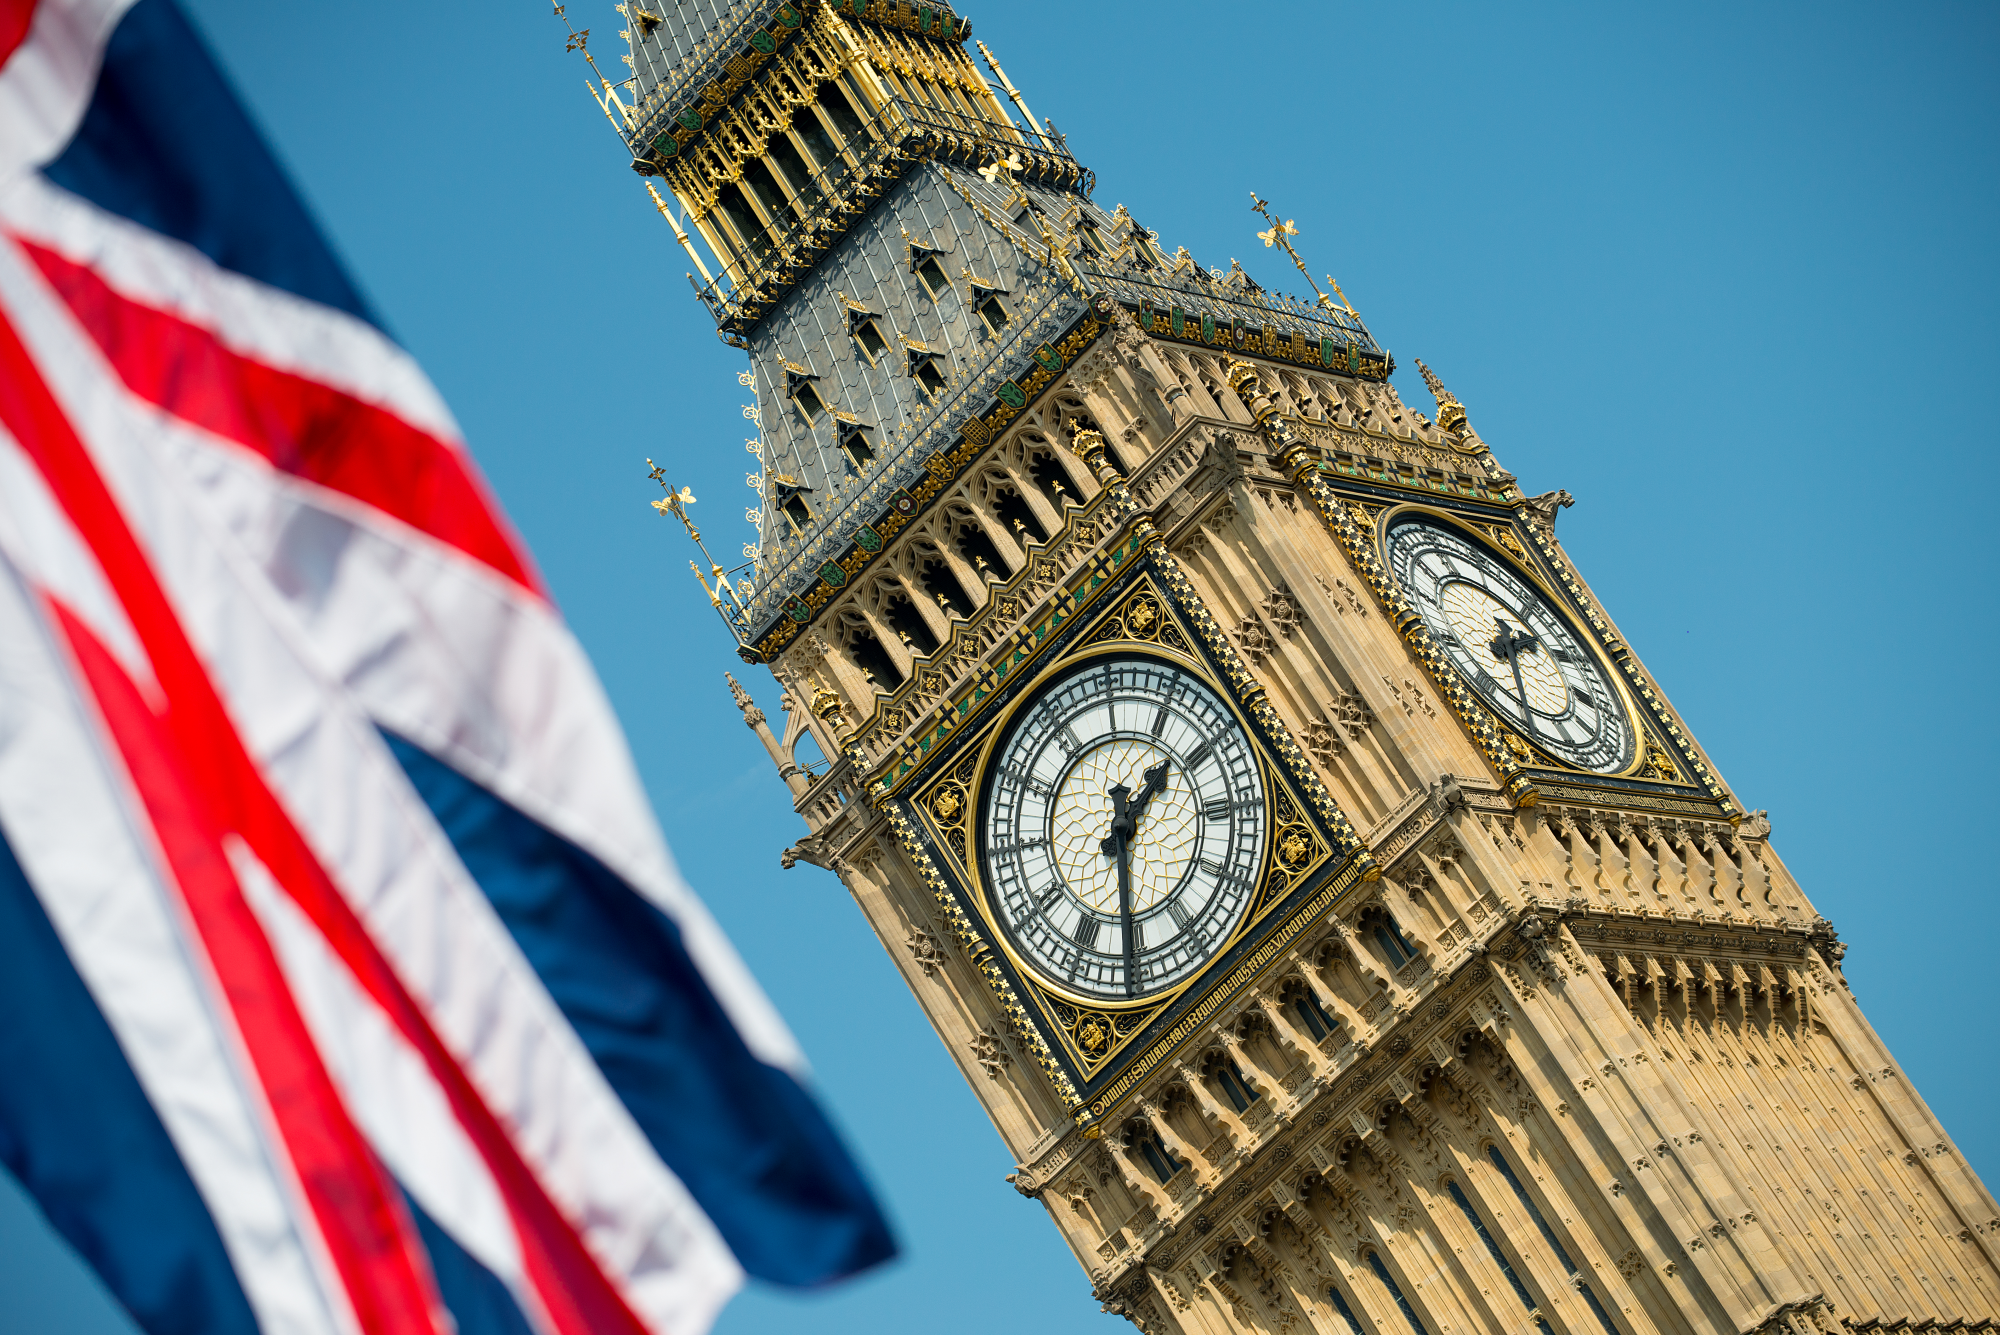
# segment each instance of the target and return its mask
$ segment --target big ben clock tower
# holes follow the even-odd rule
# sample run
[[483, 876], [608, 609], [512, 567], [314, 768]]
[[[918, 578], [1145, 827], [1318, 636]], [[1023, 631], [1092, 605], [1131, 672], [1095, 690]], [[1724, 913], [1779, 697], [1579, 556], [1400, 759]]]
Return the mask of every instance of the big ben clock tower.
[[759, 542], [712, 590], [744, 657], [784, 685], [780, 728], [737, 693], [807, 827], [785, 856], [836, 873], [883, 942], [1018, 1162], [1014, 1187], [1044, 1205], [1108, 1308], [1152, 1335], [1268, 1331], [1403, 1335], [1987, 1329], [2000, 1314], [2000, 1212], [1853, 1002], [1835, 937], [1563, 550], [1555, 531], [1566, 492], [1526, 495], [1428, 368], [1435, 421], [1405, 405], [1388, 381], [1395, 364], [1343, 300], [1296, 301], [1195, 261], [1093, 194], [1094, 180], [948, 6], [881, 0], [696, 0], [625, 12], [633, 78], [608, 108], [701, 270], [699, 294], [758, 387]]

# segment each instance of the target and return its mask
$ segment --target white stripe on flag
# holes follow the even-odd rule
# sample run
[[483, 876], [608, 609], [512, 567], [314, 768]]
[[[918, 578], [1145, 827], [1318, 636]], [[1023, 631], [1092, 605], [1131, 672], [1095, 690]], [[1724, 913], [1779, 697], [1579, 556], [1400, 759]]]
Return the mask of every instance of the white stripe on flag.
[[214, 333], [224, 345], [267, 366], [300, 375], [382, 408], [447, 443], [462, 444], [460, 431], [444, 402], [413, 358], [376, 328], [351, 315], [222, 268], [191, 246], [106, 211], [35, 175], [0, 193], [0, 226], [92, 269], [115, 291], [142, 305], [162, 310]]
[[[157, 875], [148, 837], [134, 828], [122, 782], [108, 773], [92, 728], [84, 720], [62, 664], [11, 549], [0, 553], [0, 826], [209, 1209], [247, 1298], [264, 1331], [288, 1335], [359, 1335], [343, 1293], [324, 1259], [309, 1212], [298, 1197], [241, 1053], [203, 961], [189, 951], [178, 915]], [[0, 489], [0, 511], [17, 508], [24, 494]], [[19, 449], [0, 433], [0, 453]]]
[[241, 452], [195, 447], [197, 435], [133, 401], [15, 246], [0, 240], [0, 297], [140, 541], [243, 738], [309, 843], [556, 1202], [643, 1317], [679, 1335], [704, 1329], [741, 1282], [740, 1269], [710, 1222], [648, 1143], [465, 870], [376, 731], [317, 659], [283, 600], [210, 514], [211, 475], [229, 470]]
[[150, 705], [160, 709], [165, 702], [151, 663], [124, 608], [105, 581], [101, 567], [48, 490], [42, 476], [11, 437], [0, 428], [0, 550], [10, 555], [20, 569], [30, 573], [38, 588], [87, 624], [135, 683]]
[[[161, 434], [175, 451], [168, 466], [196, 479], [207, 506], [260, 568], [264, 584], [287, 602], [324, 671], [349, 690], [374, 722], [413, 741], [598, 859], [678, 922], [686, 948], [755, 1056], [805, 1078], [804, 1053], [727, 938], [676, 869], [647, 802], [622, 730], [586, 657], [555, 610], [457, 551], [348, 498], [278, 472], [245, 451], [190, 428]], [[40, 183], [0, 202], [0, 219], [27, 218], [58, 249], [92, 250], [130, 226], [78, 200], [56, 208], [46, 197], [62, 193]], [[290, 307], [296, 298], [226, 274], [232, 308]], [[146, 265], [220, 273], [197, 251], [153, 238]], [[215, 279], [160, 279], [160, 290], [208, 290]], [[243, 317], [242, 327], [284, 327], [281, 317], [264, 312]]]
[[319, 932], [241, 839], [228, 834], [224, 847], [239, 885], [277, 953], [291, 990], [341, 1098], [389, 1170], [423, 1210], [468, 1252], [513, 1291], [526, 1312], [538, 1311], [524, 1274], [519, 1243], [502, 1194], [476, 1147], [470, 1142], [425, 1061], [367, 995]]
[[0, 70], [0, 185], [54, 158], [71, 139], [92, 97], [107, 38], [133, 0], [67, 0], [63, 3], [37, 3], [27, 36]]

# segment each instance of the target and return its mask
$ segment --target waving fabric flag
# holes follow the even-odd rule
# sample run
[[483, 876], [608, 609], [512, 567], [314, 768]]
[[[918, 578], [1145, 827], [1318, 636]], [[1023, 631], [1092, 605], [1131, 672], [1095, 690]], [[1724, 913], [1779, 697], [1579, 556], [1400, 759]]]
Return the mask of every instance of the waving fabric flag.
[[797, 1045], [670, 861], [601, 688], [477, 472], [436, 392], [369, 312], [172, 0], [0, 0], [0, 1158], [148, 1332], [702, 1332], [746, 1273], [787, 1286], [820, 1284], [885, 1259], [894, 1247], [868, 1188], [804, 1087]]

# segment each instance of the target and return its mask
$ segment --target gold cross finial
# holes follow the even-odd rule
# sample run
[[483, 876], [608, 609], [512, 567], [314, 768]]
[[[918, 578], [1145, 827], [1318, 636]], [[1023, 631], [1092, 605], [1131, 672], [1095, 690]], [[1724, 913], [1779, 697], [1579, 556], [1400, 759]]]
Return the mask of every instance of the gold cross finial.
[[[1268, 201], [1259, 197], [1252, 190], [1252, 208], [1272, 225], [1268, 230], [1256, 233], [1268, 248], [1274, 245], [1282, 247], [1311, 287], [1321, 307], [1328, 310], [1334, 309], [1334, 303], [1313, 281], [1302, 259], [1290, 241], [1290, 237], [1299, 235], [1294, 220], [1280, 221], [1271, 214]], [[1326, 281], [1340, 299], [1340, 303], [1348, 315], [1358, 320], [1358, 316], [1331, 275], [1327, 275]]]

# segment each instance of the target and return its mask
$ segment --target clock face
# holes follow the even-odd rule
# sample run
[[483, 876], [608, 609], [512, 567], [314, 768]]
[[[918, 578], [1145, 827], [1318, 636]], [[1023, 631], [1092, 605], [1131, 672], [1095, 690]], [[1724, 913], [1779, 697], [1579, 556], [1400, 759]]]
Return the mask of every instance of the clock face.
[[1609, 774], [1627, 768], [1634, 754], [1634, 733], [1608, 672], [1546, 598], [1504, 560], [1449, 525], [1415, 516], [1392, 522], [1385, 541], [1391, 569], [1460, 674], [1504, 722], [1542, 750], [1579, 769]]
[[1096, 660], [1050, 682], [1013, 720], [995, 755], [980, 821], [981, 856], [991, 902], [1021, 957], [1055, 985], [1094, 998], [1121, 1000], [1146, 996], [1190, 976], [1229, 939], [1251, 901], [1268, 822], [1262, 779], [1249, 738], [1223, 701], [1197, 677], [1159, 660], [1133, 657]]

